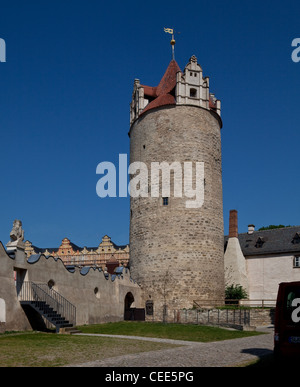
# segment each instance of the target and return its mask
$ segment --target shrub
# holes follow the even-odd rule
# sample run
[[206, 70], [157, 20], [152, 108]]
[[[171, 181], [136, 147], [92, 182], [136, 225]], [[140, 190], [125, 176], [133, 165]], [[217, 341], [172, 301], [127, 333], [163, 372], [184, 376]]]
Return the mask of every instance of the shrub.
[[237, 284], [238, 285], [233, 284], [228, 286], [227, 286], [225, 290], [225, 299], [235, 300], [239, 300], [244, 299], [248, 297], [248, 295], [246, 291], [241, 285]]

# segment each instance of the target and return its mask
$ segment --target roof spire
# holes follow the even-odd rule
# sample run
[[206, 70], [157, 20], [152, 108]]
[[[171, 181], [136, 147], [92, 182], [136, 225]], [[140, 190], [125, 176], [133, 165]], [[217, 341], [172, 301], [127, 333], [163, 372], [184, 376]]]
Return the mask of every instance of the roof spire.
[[172, 28], [164, 28], [164, 32], [171, 34], [172, 34], [172, 38], [170, 44], [171, 42], [172, 50], [172, 60], [175, 60], [175, 44], [176, 42], [174, 38], [174, 29]]

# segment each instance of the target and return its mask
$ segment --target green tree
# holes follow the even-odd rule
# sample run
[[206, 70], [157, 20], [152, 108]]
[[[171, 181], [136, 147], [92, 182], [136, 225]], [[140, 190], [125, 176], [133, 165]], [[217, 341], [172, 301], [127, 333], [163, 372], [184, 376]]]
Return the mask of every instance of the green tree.
[[290, 225], [286, 226], [282, 225], [268, 225], [270, 226], [266, 226], [259, 228], [259, 231], [268, 230], [280, 228], [291, 227]]
[[249, 296], [248, 295], [246, 291], [241, 285], [237, 284], [233, 284], [228, 286], [227, 286], [225, 290], [225, 299], [236, 300], [245, 299]]

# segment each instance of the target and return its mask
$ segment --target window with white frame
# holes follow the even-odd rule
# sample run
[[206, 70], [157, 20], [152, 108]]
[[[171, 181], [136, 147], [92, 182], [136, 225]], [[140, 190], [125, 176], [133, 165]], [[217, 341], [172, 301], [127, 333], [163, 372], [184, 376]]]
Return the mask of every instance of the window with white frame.
[[294, 268], [300, 268], [300, 256], [295, 256], [294, 259]]

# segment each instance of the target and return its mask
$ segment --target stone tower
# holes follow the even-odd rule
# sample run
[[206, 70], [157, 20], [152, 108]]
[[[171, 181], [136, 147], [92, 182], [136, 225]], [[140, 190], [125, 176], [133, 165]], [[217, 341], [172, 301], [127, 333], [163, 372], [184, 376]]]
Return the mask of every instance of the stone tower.
[[[150, 315], [153, 306], [155, 318], [160, 320], [167, 315], [174, 316], [174, 310], [182, 308], [191, 308], [196, 300], [224, 300], [224, 245], [221, 156], [221, 133], [220, 102], [209, 91], [209, 77], [203, 78], [202, 68], [197, 62], [197, 58], [193, 55], [182, 73], [176, 61], [172, 59], [163, 77], [157, 87], [146, 86], [135, 80], [130, 112], [130, 164], [135, 163], [134, 173], [131, 177], [136, 182], [141, 180], [130, 200], [130, 258], [131, 276], [142, 286], [145, 304], [150, 305]], [[166, 179], [162, 172], [157, 186], [153, 170], [164, 163], [169, 166], [170, 192], [163, 191], [163, 185]], [[187, 192], [199, 192], [198, 202]], [[185, 191], [188, 182], [192, 183], [193, 191]], [[148, 179], [145, 185], [141, 178], [142, 172]], [[192, 178], [187, 169], [192, 166]], [[181, 183], [182, 195], [177, 191]]]

